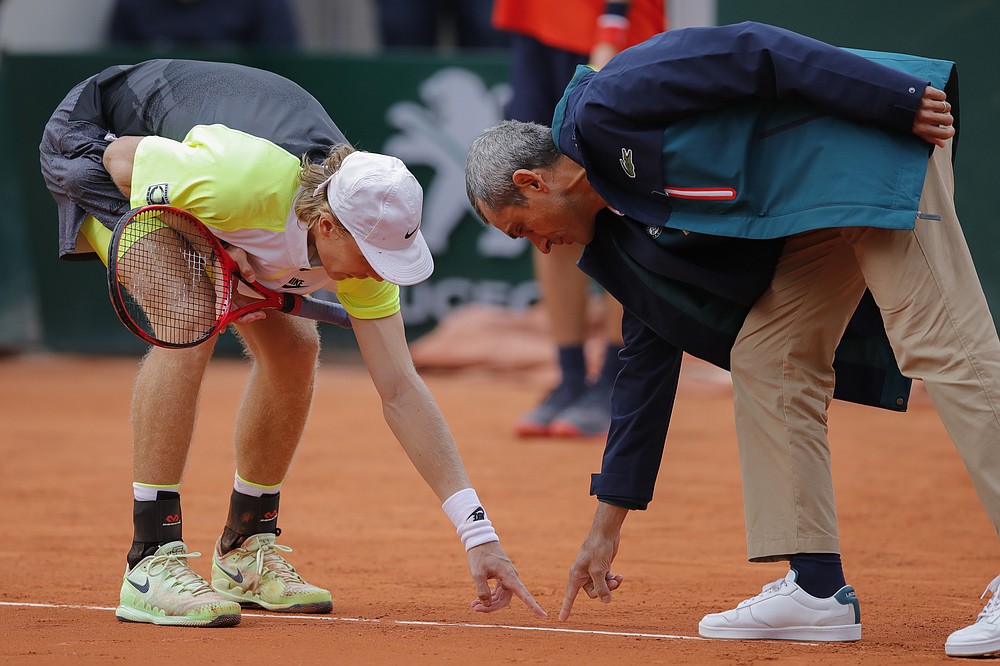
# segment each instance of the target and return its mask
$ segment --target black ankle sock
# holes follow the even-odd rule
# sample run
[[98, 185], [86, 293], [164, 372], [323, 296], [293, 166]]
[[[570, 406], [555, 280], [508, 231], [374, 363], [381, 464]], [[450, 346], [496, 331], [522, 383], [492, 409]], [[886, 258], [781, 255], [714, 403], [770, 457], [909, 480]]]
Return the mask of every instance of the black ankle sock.
[[144, 558], [154, 554], [161, 544], [153, 543], [138, 542], [134, 541], [127, 555], [127, 561], [128, 569], [131, 570]]
[[268, 494], [257, 497], [241, 493], [234, 489], [231, 498], [228, 519], [221, 538], [220, 549], [224, 554], [240, 546], [251, 536], [263, 533], [279, 534], [281, 530], [277, 529], [277, 521], [280, 493]]
[[144, 558], [154, 553], [161, 545], [174, 541], [182, 541], [182, 525], [179, 492], [158, 491], [156, 501], [142, 501], [134, 500], [133, 509], [133, 524], [134, 530], [133, 543], [127, 556], [128, 568], [132, 569]]
[[807, 593], [818, 598], [827, 598], [832, 596], [846, 584], [840, 555], [836, 553], [801, 553], [790, 556], [790, 566], [797, 574], [796, 583]]

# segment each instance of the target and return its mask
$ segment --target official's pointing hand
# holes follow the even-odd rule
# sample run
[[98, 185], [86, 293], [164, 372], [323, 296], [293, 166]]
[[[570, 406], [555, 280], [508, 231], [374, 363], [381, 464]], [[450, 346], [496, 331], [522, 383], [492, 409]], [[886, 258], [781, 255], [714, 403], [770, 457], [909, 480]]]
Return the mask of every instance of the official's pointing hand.
[[611, 566], [619, 546], [621, 525], [628, 510], [600, 502], [590, 530], [570, 570], [562, 607], [559, 616], [560, 621], [568, 619], [579, 590], [583, 589], [591, 599], [600, 599], [602, 603], [610, 603], [612, 599], [611, 592], [618, 589], [624, 581], [623, 576], [611, 573]]
[[588, 536], [569, 572], [569, 576], [559, 619], [566, 620], [570, 616], [573, 605], [580, 589], [584, 590], [590, 599], [597, 599], [606, 604], [612, 601], [611, 592], [618, 589], [624, 581], [623, 576], [611, 573], [610, 569], [617, 547], [617, 540], [596, 539]]

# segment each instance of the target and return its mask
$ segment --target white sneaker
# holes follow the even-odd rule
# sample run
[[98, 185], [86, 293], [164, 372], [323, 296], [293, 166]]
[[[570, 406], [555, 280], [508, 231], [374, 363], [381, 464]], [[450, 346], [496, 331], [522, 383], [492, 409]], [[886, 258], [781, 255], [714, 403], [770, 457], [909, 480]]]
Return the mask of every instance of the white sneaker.
[[982, 656], [994, 653], [1000, 652], [1000, 576], [997, 576], [987, 587], [980, 598], [985, 597], [988, 591], [993, 594], [974, 624], [954, 632], [949, 636], [945, 644], [946, 655], [961, 657]]
[[734, 610], [706, 615], [699, 624], [699, 635], [708, 638], [733, 639], [761, 639], [815, 641], [857, 641], [861, 639], [860, 607], [853, 587], [846, 585], [829, 598], [816, 598], [802, 590], [796, 582], [796, 571], [790, 570], [787, 576], [763, 587], [761, 594], [742, 602]]

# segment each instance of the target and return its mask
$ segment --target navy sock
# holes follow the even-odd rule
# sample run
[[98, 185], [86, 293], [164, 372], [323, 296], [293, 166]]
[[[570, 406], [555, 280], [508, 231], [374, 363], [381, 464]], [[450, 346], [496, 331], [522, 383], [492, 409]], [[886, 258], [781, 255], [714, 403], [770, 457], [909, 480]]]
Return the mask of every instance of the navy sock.
[[807, 593], [818, 598], [827, 598], [832, 596], [846, 584], [840, 555], [836, 553], [801, 553], [792, 555], [790, 559], [790, 568], [796, 571], [797, 575], [796, 583]]
[[558, 362], [561, 374], [561, 383], [567, 385], [574, 385], [578, 386], [584, 384], [586, 380], [586, 364], [585, 360], [584, 349], [582, 345], [558, 346]]
[[608, 387], [613, 386], [615, 379], [622, 368], [624, 364], [619, 358], [619, 353], [621, 349], [621, 345], [614, 343], [610, 343], [606, 346], [604, 360], [598, 382]]

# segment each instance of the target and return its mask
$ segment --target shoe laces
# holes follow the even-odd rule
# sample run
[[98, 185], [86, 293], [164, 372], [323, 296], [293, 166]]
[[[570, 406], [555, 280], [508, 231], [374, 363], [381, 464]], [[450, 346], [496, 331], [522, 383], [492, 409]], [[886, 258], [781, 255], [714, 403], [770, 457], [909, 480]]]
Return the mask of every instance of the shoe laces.
[[981, 599], [985, 597], [988, 591], [993, 594], [983, 610], [978, 616], [978, 620], [991, 619], [1000, 612], [1000, 574], [992, 580], [982, 594]]
[[787, 578], [782, 578], [763, 586], [759, 594], [738, 604], [738, 607], [742, 607], [769, 596], [783, 588], [788, 582]]
[[256, 553], [256, 559], [257, 569], [262, 575], [266, 572], [270, 572], [277, 578], [287, 582], [304, 583], [303, 579], [297, 573], [292, 565], [282, 556], [280, 552], [293, 552], [292, 548], [272, 541], [262, 542]]
[[149, 565], [148, 570], [149, 577], [154, 577], [165, 571], [169, 576], [172, 583], [195, 596], [206, 593], [211, 593], [212, 589], [203, 578], [192, 569], [188, 561], [191, 558], [201, 557], [201, 552], [173, 552], [154, 556]]

